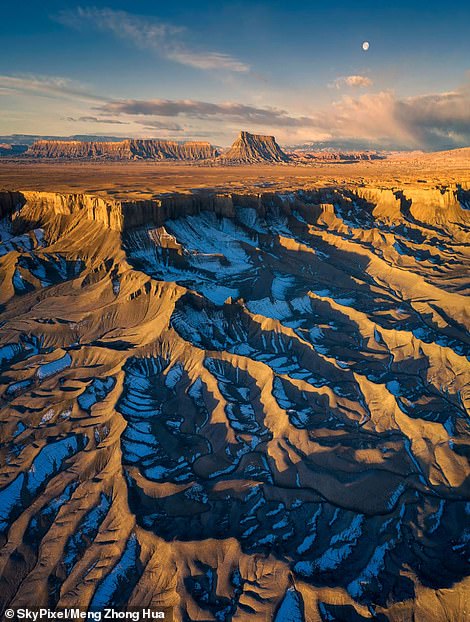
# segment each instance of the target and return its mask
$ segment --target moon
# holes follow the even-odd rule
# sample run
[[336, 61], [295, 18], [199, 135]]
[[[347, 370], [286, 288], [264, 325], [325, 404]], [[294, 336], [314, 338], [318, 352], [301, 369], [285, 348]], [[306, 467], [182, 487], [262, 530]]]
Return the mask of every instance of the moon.
[[368, 41], [364, 41], [362, 44], [362, 48], [365, 52], [366, 51], [368, 50], [370, 45]]

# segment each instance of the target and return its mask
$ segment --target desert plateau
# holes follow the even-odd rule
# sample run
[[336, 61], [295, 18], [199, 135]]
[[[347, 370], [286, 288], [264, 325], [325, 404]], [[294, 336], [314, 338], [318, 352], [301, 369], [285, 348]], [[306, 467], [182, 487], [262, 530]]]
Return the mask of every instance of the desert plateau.
[[[2, 223], [1, 292], [3, 485], [0, 497], [3, 525], [9, 529], [2, 553], [2, 592], [8, 604], [23, 605], [34, 599], [46, 607], [122, 605], [174, 607], [175, 619], [367, 620], [372, 619], [460, 619], [468, 587], [466, 551], [469, 369], [468, 300], [470, 169], [433, 166], [431, 180], [413, 180], [413, 165], [385, 161], [299, 168], [273, 165], [211, 168], [181, 164], [48, 162], [0, 165]], [[285, 608], [298, 613], [283, 618]]]
[[470, 622], [470, 117], [468, 4], [459, 1], [322, 3], [204, 0], [198, 3], [96, 2], [93, 6], [67, 1], [5, 5], [0, 23], [4, 55], [0, 55], [0, 611], [1, 620], [115, 620], [185, 622]]

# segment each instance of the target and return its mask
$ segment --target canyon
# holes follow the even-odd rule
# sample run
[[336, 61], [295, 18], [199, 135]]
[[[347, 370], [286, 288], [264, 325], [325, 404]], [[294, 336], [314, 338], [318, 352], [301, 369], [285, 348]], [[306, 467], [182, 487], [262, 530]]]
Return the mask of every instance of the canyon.
[[174, 621], [205, 620], [343, 621], [464, 620], [467, 614], [470, 493], [468, 483], [470, 355], [469, 312], [470, 175], [465, 171], [419, 172], [391, 169], [388, 162], [362, 162], [294, 172], [292, 167], [167, 168], [156, 170], [147, 164], [52, 165], [35, 162], [0, 170], [0, 478], [0, 600], [3, 606], [67, 607], [148, 606], [171, 609]]

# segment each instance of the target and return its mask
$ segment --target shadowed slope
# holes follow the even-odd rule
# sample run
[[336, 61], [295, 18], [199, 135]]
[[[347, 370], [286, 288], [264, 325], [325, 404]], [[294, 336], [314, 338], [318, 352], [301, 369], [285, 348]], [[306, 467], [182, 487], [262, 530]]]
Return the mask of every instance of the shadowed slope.
[[31, 193], [2, 195], [0, 392], [2, 460], [0, 503], [2, 602], [6, 605], [92, 606], [131, 605], [175, 606], [175, 620], [344, 620], [462, 619], [468, 580], [468, 402], [470, 343], [468, 309], [468, 213], [458, 188], [421, 190], [353, 186], [255, 196], [176, 195], [158, 200], [123, 203], [89, 196]]

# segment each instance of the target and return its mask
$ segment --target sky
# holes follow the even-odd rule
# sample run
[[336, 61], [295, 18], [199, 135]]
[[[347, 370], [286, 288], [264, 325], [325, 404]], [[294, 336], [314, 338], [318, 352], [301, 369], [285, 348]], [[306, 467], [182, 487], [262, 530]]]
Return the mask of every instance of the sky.
[[[470, 4], [466, 1], [361, 0], [245, 1], [232, 2], [206, 0], [170, 2], [150, 0], [80, 3], [68, 0], [5, 2], [0, 10], [0, 134], [29, 134], [67, 136], [81, 134], [184, 140], [206, 140], [220, 146], [231, 144], [240, 130], [274, 135], [283, 146], [313, 143], [323, 146], [383, 149], [445, 149], [470, 145]], [[363, 50], [363, 41], [369, 42], [369, 50]]]

